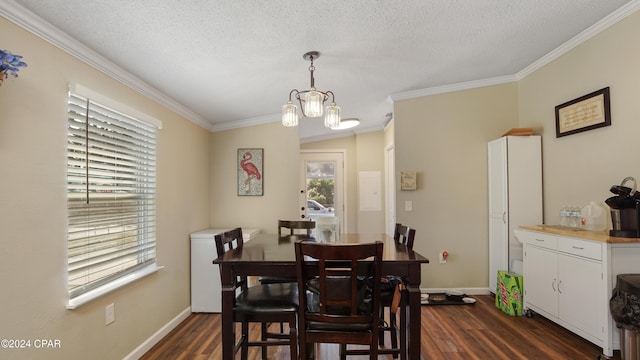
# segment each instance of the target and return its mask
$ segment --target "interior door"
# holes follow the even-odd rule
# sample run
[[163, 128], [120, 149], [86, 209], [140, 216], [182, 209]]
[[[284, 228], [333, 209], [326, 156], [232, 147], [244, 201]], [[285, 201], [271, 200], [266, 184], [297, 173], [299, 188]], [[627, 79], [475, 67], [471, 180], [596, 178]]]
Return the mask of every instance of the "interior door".
[[[321, 217], [326, 218], [323, 220], [337, 220], [342, 233], [346, 227], [345, 218], [344, 190], [345, 186], [344, 175], [344, 155], [343, 151], [303, 151], [300, 155], [301, 166], [300, 183], [300, 195], [299, 200], [300, 218], [314, 220]], [[336, 219], [325, 219], [332, 217]]]

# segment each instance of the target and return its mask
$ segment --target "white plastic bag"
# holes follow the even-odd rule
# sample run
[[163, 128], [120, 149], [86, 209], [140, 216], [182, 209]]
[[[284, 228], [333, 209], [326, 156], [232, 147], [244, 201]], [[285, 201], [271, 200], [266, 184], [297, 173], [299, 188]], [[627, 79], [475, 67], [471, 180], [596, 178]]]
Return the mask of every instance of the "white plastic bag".
[[606, 229], [606, 212], [604, 208], [598, 205], [593, 201], [583, 208], [581, 213], [582, 215], [582, 224], [584, 229], [589, 230], [597, 231], [601, 231]]

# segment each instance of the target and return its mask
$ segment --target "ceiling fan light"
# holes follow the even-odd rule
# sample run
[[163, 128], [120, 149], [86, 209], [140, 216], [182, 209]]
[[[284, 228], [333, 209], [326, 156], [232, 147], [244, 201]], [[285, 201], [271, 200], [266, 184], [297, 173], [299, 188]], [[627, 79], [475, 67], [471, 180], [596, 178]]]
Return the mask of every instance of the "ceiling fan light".
[[311, 118], [318, 117], [322, 116], [323, 112], [323, 108], [324, 96], [321, 92], [318, 91], [314, 88], [313, 88], [305, 94], [304, 103], [304, 115]]
[[341, 119], [340, 123], [337, 127], [331, 128], [334, 130], [342, 130], [352, 128], [359, 125], [360, 123], [359, 119], [357, 118], [344, 118], [346, 119]]
[[326, 110], [326, 114], [324, 124], [327, 127], [332, 129], [336, 128], [340, 126], [341, 117], [340, 114], [341, 110], [335, 103], [331, 103], [331, 105], [327, 106]]
[[297, 106], [290, 101], [282, 107], [282, 125], [288, 127], [293, 127], [298, 125], [298, 121]]

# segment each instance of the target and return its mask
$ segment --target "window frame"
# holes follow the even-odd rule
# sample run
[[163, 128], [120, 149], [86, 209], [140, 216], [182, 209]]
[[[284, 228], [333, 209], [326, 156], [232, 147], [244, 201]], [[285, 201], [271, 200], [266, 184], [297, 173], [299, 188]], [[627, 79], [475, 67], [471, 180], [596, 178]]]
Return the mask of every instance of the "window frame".
[[[162, 128], [162, 123], [158, 120], [76, 84], [70, 85], [67, 100], [67, 235], [66, 239], [67, 255], [67, 308], [72, 309], [132, 282], [158, 271], [164, 267], [157, 265], [156, 238], [157, 197], [156, 186], [157, 179], [156, 166], [158, 130]], [[106, 264], [118, 264], [119, 270], [109, 269], [91, 262], [107, 257]], [[102, 254], [93, 247], [97, 244], [104, 245], [106, 253]], [[94, 280], [100, 271], [108, 273], [106, 277]], [[75, 276], [79, 272], [89, 280], [79, 280]], [[86, 172], [86, 180], [77, 175], [80, 170]], [[95, 208], [96, 204], [103, 205], [108, 212]], [[95, 226], [96, 219], [109, 226]], [[82, 256], [78, 256], [77, 248], [86, 250]], [[110, 211], [115, 211], [119, 217], [112, 216]], [[128, 156], [139, 156], [131, 161]], [[79, 187], [86, 186], [86, 191]]]

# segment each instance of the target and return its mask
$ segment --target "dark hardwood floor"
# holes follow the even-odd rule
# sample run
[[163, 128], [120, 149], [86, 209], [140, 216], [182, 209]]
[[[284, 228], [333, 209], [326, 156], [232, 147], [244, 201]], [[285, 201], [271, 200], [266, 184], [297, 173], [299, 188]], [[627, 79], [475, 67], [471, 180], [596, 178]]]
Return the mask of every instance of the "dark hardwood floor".
[[[495, 308], [493, 296], [473, 296], [478, 300], [477, 304], [453, 306], [422, 306], [422, 329], [421, 354], [423, 359], [510, 359], [598, 359], [602, 349], [548, 320], [540, 316], [528, 317], [510, 317]], [[199, 314], [191, 315], [142, 357], [143, 360], [162, 359], [216, 360], [222, 358], [220, 314]], [[319, 359], [329, 360], [338, 359], [337, 347], [329, 345], [321, 345], [318, 349]], [[269, 359], [289, 359], [289, 352], [287, 347], [269, 347]], [[254, 348], [249, 351], [249, 360], [260, 359], [260, 349]], [[251, 332], [257, 337], [260, 331], [258, 327], [254, 327]], [[620, 354], [617, 350], [614, 355], [614, 359], [620, 359]], [[380, 359], [391, 359], [391, 356], [380, 356]], [[363, 359], [363, 357], [355, 356], [348, 358]], [[388, 337], [385, 344], [390, 344]]]

